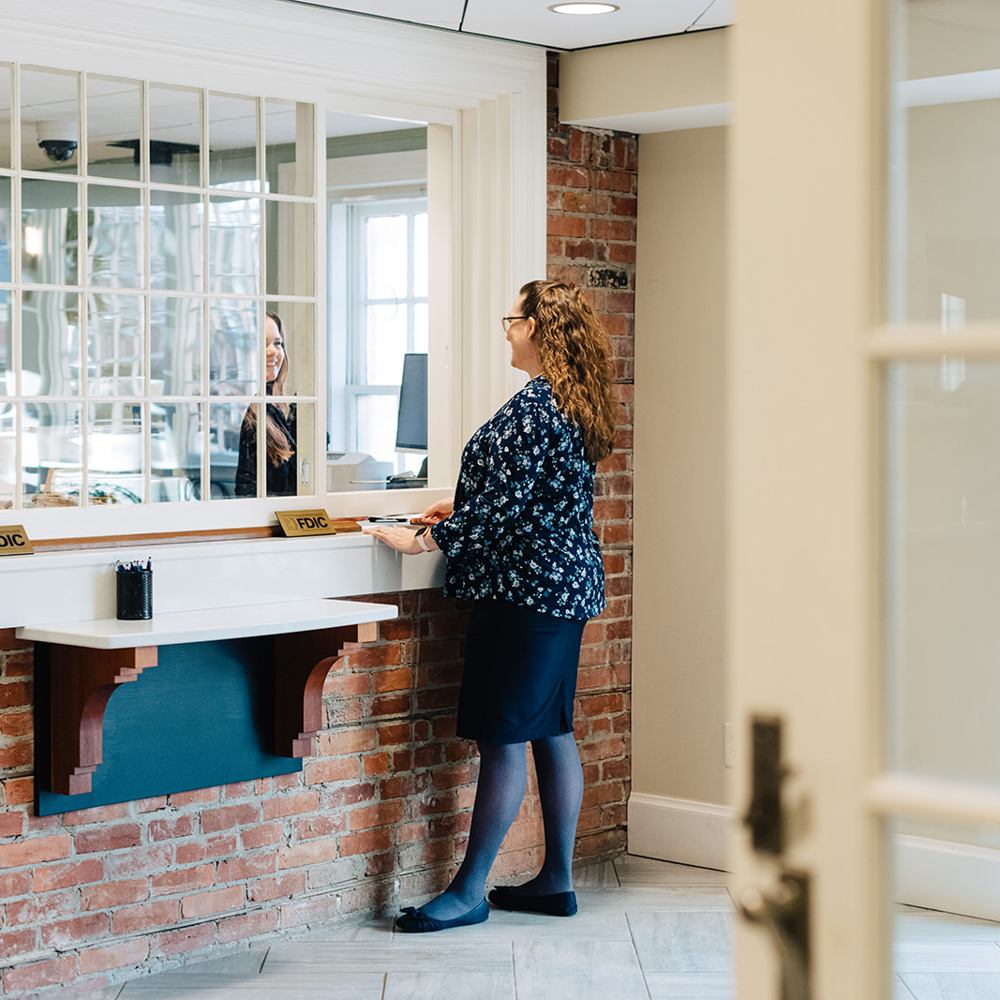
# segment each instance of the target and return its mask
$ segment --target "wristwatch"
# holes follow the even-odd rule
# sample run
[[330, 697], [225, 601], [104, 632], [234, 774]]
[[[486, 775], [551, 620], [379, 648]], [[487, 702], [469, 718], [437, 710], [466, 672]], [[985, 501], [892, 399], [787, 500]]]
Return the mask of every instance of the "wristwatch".
[[434, 551], [428, 544], [427, 546], [425, 537], [429, 530], [429, 526], [425, 526], [417, 530], [416, 534], [416, 538], [420, 547], [426, 552]]

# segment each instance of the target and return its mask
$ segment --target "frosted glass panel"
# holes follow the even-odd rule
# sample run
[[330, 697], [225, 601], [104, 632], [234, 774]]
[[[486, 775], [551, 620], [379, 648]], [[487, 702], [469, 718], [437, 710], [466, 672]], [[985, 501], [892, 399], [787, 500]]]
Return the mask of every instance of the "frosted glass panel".
[[996, 707], [1000, 702], [1000, 621], [995, 599], [1000, 590], [1000, 364], [944, 359], [934, 363], [893, 364], [886, 373], [888, 480], [887, 484], [888, 676], [890, 723], [889, 763], [895, 771], [958, 781], [992, 784], [1000, 783], [1000, 727], [996, 722]]
[[264, 109], [266, 192], [309, 197], [313, 194], [314, 155], [313, 138], [313, 107], [308, 104], [277, 100], [266, 100]]
[[23, 66], [20, 73], [20, 100], [22, 145], [20, 168], [29, 170], [76, 174], [81, 160], [79, 146], [79, 79], [78, 74]]
[[243, 191], [256, 191], [260, 189], [257, 165], [257, 99], [211, 92], [208, 102], [209, 126], [209, 169], [211, 185]]
[[[11, 301], [10, 292], [0, 289], [0, 397], [16, 395], [16, 373], [13, 362], [13, 347], [11, 313]], [[2, 425], [0, 425], [0, 432], [2, 432]]]
[[210, 350], [209, 367], [210, 393], [224, 395], [252, 395], [260, 391], [260, 366], [262, 350], [259, 303], [253, 300], [214, 300], [209, 307], [209, 339]]
[[203, 219], [203, 203], [200, 194], [155, 190], [150, 191], [149, 227], [150, 251], [150, 288], [161, 290], [201, 291], [203, 287], [204, 263]]
[[267, 231], [267, 294], [310, 296], [314, 293], [314, 281], [315, 213], [312, 205], [288, 202], [268, 201], [266, 207]]
[[33, 507], [76, 506], [80, 504], [82, 469], [82, 404], [74, 402], [44, 403], [23, 403], [22, 410], [21, 453], [23, 505]]
[[281, 321], [284, 347], [288, 363], [283, 396], [312, 395], [315, 390], [315, 308], [311, 303], [267, 302], [268, 311], [278, 315]]
[[209, 408], [209, 435], [210, 489], [207, 495], [215, 499], [233, 499], [239, 497], [236, 488], [240, 449], [240, 438], [249, 407], [253, 407], [258, 419], [262, 406], [256, 403], [210, 403]]
[[[0, 121], [10, 122], [12, 110], [11, 68], [9, 64], [0, 63]], [[0, 129], [0, 168], [11, 168], [11, 128]]]
[[202, 403], [168, 403], [150, 405], [150, 467], [151, 477], [150, 502], [164, 502], [190, 501], [197, 498], [196, 484], [200, 482], [203, 444]]
[[150, 175], [153, 182], [190, 186], [200, 186], [201, 116], [201, 96], [199, 91], [153, 84], [149, 84]]
[[214, 195], [209, 202], [209, 235], [210, 291], [217, 292], [243, 294], [258, 294], [260, 290], [261, 216], [261, 201], [256, 198], [228, 198]]
[[91, 505], [115, 503], [141, 503], [145, 500], [143, 410], [140, 404], [102, 402], [88, 405], [87, 435], [88, 483], [88, 498]]
[[197, 395], [203, 393], [203, 345], [204, 307], [201, 298], [154, 296], [150, 300], [150, 390], [152, 396], [174, 396]]
[[0, 177], [0, 282], [8, 282], [12, 281], [11, 260], [11, 238], [12, 234], [11, 217], [11, 182], [9, 177]]

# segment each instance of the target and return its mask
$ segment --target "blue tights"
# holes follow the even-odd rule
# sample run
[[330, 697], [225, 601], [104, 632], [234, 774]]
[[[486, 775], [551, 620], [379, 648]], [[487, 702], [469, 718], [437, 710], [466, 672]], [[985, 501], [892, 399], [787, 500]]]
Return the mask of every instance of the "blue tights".
[[[422, 912], [437, 919], [449, 919], [462, 915], [481, 903], [484, 897], [486, 881], [501, 845], [518, 812], [526, 790], [526, 743], [496, 744], [479, 742], [480, 768], [469, 839], [464, 860], [447, 890], [421, 908]], [[545, 841], [544, 862], [537, 876], [518, 889], [528, 894], [548, 894], [572, 890], [572, 861], [576, 829], [583, 793], [583, 774], [574, 734], [568, 733], [532, 741]]]

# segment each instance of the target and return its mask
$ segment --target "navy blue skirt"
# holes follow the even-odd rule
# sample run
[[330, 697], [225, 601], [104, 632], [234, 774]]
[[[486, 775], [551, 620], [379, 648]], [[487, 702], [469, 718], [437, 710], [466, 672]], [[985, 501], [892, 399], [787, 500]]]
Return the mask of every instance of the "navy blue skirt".
[[467, 739], [501, 744], [518, 743], [573, 732], [573, 706], [584, 620], [561, 618], [503, 601], [482, 598], [475, 603], [467, 633], [465, 663], [458, 705], [457, 735]]

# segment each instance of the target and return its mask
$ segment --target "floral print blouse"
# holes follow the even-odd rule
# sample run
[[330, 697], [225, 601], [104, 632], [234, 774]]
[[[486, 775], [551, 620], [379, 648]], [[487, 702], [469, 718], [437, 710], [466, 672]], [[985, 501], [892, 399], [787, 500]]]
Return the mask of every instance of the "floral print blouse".
[[463, 453], [452, 516], [431, 528], [432, 537], [447, 556], [445, 593], [456, 597], [501, 599], [561, 618], [586, 619], [598, 614], [605, 605], [602, 555], [593, 529], [593, 496], [595, 465], [585, 459], [581, 429], [558, 410], [547, 379], [539, 375], [516, 394], [471, 437]]

